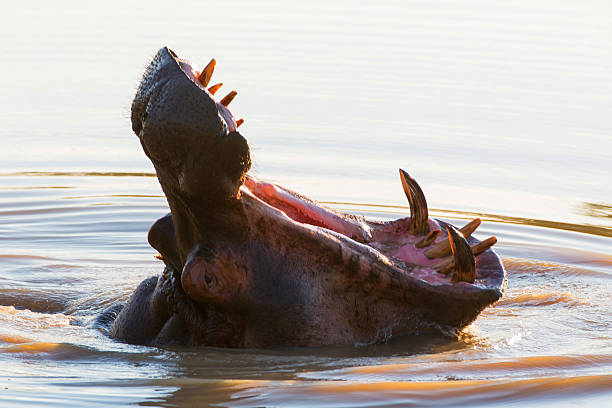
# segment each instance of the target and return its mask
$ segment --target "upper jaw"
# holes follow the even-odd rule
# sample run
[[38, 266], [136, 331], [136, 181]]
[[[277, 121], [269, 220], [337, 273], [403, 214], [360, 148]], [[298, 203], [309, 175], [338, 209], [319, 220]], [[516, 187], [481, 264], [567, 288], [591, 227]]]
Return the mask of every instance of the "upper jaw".
[[132, 129], [139, 137], [143, 128], [147, 127], [154, 132], [161, 133], [165, 131], [164, 127], [178, 127], [208, 136], [217, 137], [223, 137], [236, 128], [236, 123], [228, 109], [214, 100], [212, 94], [203, 88], [202, 84], [197, 81], [194, 70], [188, 62], [179, 58], [174, 52], [167, 47], [163, 47], [156, 54], [143, 75], [132, 104], [131, 113]]
[[[214, 95], [219, 88], [214, 85], [211, 89], [207, 89], [212, 73], [216, 64], [214, 58], [202, 71], [196, 70], [188, 60], [174, 57], [180, 68], [193, 83], [204, 92], [206, 92], [214, 101]], [[236, 130], [238, 126], [235, 118], [227, 106], [223, 104], [223, 100], [215, 101], [220, 116], [227, 128], [228, 132], [231, 132]], [[223, 84], [215, 84], [219, 86]], [[233, 95], [231, 93], [227, 95]]]
[[[159, 180], [172, 212], [178, 246], [179, 257], [183, 263], [193, 246], [205, 234], [198, 230], [216, 231], [226, 229], [229, 210], [228, 202], [236, 199], [244, 175], [250, 167], [250, 154], [247, 141], [239, 132], [230, 129], [238, 125], [224, 105], [215, 101], [210, 92], [194, 81], [194, 70], [183, 62], [169, 48], [165, 47], [158, 51], [143, 75], [132, 104], [131, 120], [133, 130], [139, 138], [143, 149], [154, 165]], [[223, 215], [215, 217], [210, 214]]]
[[[241, 122], [235, 120], [227, 106], [235, 94], [231, 93], [220, 101], [215, 100], [212, 93], [206, 88], [207, 84], [189, 62], [180, 58], [166, 46], [159, 50], [146, 70], [133, 101], [131, 112], [132, 128], [140, 140], [146, 154], [152, 161], [158, 171], [173, 179], [176, 187], [189, 189], [189, 184], [196, 180], [203, 180], [213, 168], [213, 173], [219, 175], [218, 180], [205, 180], [206, 184], [217, 182], [225, 183], [221, 179], [229, 172], [233, 172], [234, 168], [250, 167], [250, 158], [247, 162], [220, 166], [213, 161], [229, 160], [229, 149], [240, 150], [239, 154], [248, 155], [248, 145], [242, 136], [235, 131]], [[209, 69], [209, 80], [213, 69]], [[227, 156], [220, 158], [220, 154]]]

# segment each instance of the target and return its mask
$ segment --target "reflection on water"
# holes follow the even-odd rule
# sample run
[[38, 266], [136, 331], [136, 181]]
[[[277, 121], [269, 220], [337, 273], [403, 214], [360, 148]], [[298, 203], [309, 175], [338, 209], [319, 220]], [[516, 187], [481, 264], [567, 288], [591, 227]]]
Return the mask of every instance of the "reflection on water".
[[[21, 171], [23, 172], [5, 173], [0, 173], [0, 176], [13, 176], [17, 177], [22, 176], [61, 176], [78, 177], [82, 176], [89, 177], [100, 177], [104, 176], [111, 177], [156, 177], [156, 173], [146, 172], [119, 172], [121, 171], [113, 172], [83, 172], [75, 171], [69, 172], [55, 171], [51, 172], [37, 171]], [[55, 187], [40, 187], [43, 188], [57, 188]]]
[[[0, 308], [0, 399], [2, 407], [69, 406], [323, 406], [327, 407], [501, 405], [543, 406], [604, 405], [612, 396], [612, 328], [610, 286], [612, 275], [612, 185], [609, 181], [612, 145], [612, 52], [609, 33], [612, 10], [608, 1], [558, 2], [501, 1], [491, 4], [477, 0], [430, 2], [387, 1], [372, 3], [314, 1], [297, 5], [279, 1], [188, 2], [177, 8], [172, 2], [47, 2], [27, 0], [3, 7], [0, 27], [7, 49], [0, 79]], [[249, 140], [254, 160], [253, 173], [319, 199], [331, 206], [378, 219], [392, 219], [409, 213], [396, 172], [402, 166], [418, 179], [427, 196], [432, 215], [459, 225], [477, 215], [485, 220], [476, 237], [498, 236], [497, 249], [509, 274], [507, 295], [458, 335], [422, 333], [374, 346], [260, 350], [160, 349], [115, 343], [91, 325], [96, 316], [108, 306], [127, 299], [138, 282], [162, 270], [145, 238], [149, 225], [169, 210], [152, 169], [130, 129], [128, 106], [145, 62], [164, 43], [197, 63], [217, 58], [217, 79], [239, 93], [232, 110], [247, 120], [241, 129]]]
[[593, 217], [612, 218], [612, 205], [600, 203], [584, 203], [582, 208], [586, 215]]
[[[434, 208], [430, 208], [430, 212], [436, 215], [465, 219], [471, 219], [478, 217], [488, 221], [527, 225], [571, 231], [575, 231], [590, 234], [612, 237], [612, 226], [591, 225], [577, 224], [562, 222], [511, 216], [470, 211], [462, 211]], [[373, 213], [380, 212], [390, 214], [409, 214], [409, 206], [355, 203], [332, 201], [320, 201], [327, 205], [336, 206], [343, 211], [362, 212], [369, 212]], [[585, 203], [584, 206], [588, 209], [583, 213], [591, 217], [611, 217], [612, 214], [607, 214], [607, 211], [612, 211], [612, 207], [606, 206], [602, 204]]]

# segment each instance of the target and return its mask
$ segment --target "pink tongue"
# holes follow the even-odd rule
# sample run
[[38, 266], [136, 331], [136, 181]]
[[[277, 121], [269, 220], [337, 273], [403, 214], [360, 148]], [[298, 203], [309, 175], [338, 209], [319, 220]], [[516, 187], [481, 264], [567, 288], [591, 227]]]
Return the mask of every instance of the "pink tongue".
[[430, 267], [436, 264], [441, 261], [438, 259], [430, 259], [424, 255], [424, 250], [415, 247], [415, 246], [412, 242], [404, 245], [394, 251], [385, 251], [388, 255], [406, 262]]

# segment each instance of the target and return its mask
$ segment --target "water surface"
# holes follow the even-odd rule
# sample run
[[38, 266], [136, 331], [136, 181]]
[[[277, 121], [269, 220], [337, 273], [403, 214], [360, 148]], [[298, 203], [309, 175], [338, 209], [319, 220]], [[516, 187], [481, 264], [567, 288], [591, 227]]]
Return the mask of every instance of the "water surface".
[[[24, 1], [3, 8], [0, 25], [5, 53], [0, 78], [0, 314], [0, 401], [2, 406], [283, 406], [304, 407], [508, 405], [539, 406], [602, 405], [612, 399], [612, 185], [610, 181], [612, 142], [612, 9], [607, 1], [520, 1], [505, 2], [463, 1], [419, 2], [387, 1], [368, 4], [316, 1], [300, 4], [277, 1], [251, 2], [107, 2], [101, 3]], [[125, 300], [141, 280], [162, 270], [145, 238], [151, 222], [169, 210], [151, 167], [130, 129], [129, 106], [140, 75], [152, 55], [164, 44], [203, 67], [214, 56], [218, 62], [215, 78], [239, 93], [231, 109], [246, 121], [241, 130], [251, 145], [255, 176], [281, 183], [336, 208], [378, 219], [392, 219], [409, 214], [396, 172], [402, 166], [421, 183], [434, 216], [461, 226], [476, 215], [485, 220], [476, 237], [498, 236], [497, 249], [508, 272], [508, 293], [456, 338], [430, 334], [394, 339], [376, 346], [257, 350], [155, 348], [118, 344], [90, 326], [97, 313], [115, 302]]]

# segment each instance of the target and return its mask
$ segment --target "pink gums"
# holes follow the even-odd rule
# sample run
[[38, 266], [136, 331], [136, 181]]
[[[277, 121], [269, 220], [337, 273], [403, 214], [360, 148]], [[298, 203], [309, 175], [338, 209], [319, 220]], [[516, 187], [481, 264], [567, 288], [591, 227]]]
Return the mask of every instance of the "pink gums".
[[[385, 258], [391, 258], [406, 264], [407, 271], [410, 275], [434, 285], [448, 284], [450, 279], [448, 275], [442, 275], [432, 268], [441, 259], [429, 259], [424, 253], [427, 248], [418, 248], [414, 245], [422, 238], [408, 233], [410, 218], [404, 218], [385, 224], [368, 223], [358, 219], [347, 217], [321, 206], [305, 197], [275, 184], [261, 181], [247, 175], [247, 179], [242, 189], [243, 193], [251, 195], [264, 202], [284, 216], [296, 222], [316, 227], [321, 227], [333, 232], [346, 236], [362, 244], [366, 244]], [[428, 219], [430, 230], [439, 230], [440, 226], [434, 219]], [[438, 241], [446, 239], [446, 235], [443, 231]], [[419, 267], [410, 267], [414, 265]]]
[[371, 239], [371, 234], [370, 227], [364, 222], [355, 219], [347, 218], [329, 209], [320, 206], [306, 198], [296, 193], [274, 184], [256, 180], [248, 175], [245, 184], [253, 194], [265, 202], [282, 211], [295, 221], [322, 227], [349, 237], [359, 242], [363, 242]]

